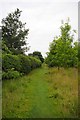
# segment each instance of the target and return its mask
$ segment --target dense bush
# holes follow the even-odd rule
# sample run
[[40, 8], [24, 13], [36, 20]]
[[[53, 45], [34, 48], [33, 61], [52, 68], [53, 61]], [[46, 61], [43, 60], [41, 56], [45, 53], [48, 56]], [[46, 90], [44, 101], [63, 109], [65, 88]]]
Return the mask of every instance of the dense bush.
[[34, 57], [38, 57], [43, 64], [44, 60], [44, 59], [41, 53], [42, 52], [37, 51], [34, 51], [33, 54]]
[[41, 66], [41, 61], [38, 59], [34, 57], [31, 57], [23, 55], [19, 55], [19, 57], [21, 64], [21, 68], [20, 72], [25, 73], [29, 73], [31, 70]]
[[24, 55], [18, 55], [4, 54], [2, 58], [3, 59], [2, 63], [3, 77], [2, 75], [3, 79], [7, 79], [18, 78], [16, 77], [20, 76], [21, 72], [23, 74], [27, 74], [33, 69], [37, 68], [41, 66], [41, 61], [38, 59], [37, 58]]
[[21, 66], [20, 72], [26, 74], [24, 73], [29, 73], [31, 70], [31, 64], [28, 56], [22, 55], [17, 56], [19, 57]]
[[3, 72], [2, 75], [2, 79], [15, 79], [21, 76], [21, 74], [17, 71], [11, 70], [7, 72]]
[[20, 60], [18, 56], [9, 54], [3, 54], [2, 59], [2, 70], [7, 72], [9, 70], [13, 68], [14, 68], [14, 70], [20, 71], [21, 67]]
[[31, 69], [33, 69], [41, 66], [41, 61], [38, 59], [34, 57], [29, 57], [29, 58], [31, 62]]
[[29, 53], [28, 56], [36, 57], [38, 59], [43, 63], [44, 61], [44, 59], [41, 53], [42, 52], [36, 51], [32, 52], [34, 53]]
[[2, 44], [2, 53], [5, 54], [11, 54], [12, 53], [8, 48], [6, 45], [5, 41], [3, 39]]

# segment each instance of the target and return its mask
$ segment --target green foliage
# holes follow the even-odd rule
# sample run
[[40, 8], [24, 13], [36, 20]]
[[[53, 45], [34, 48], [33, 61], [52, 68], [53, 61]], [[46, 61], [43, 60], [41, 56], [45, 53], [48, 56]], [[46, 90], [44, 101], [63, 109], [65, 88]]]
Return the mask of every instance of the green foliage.
[[36, 59], [38, 58], [32, 57], [31, 57], [23, 55], [19, 55], [19, 56], [21, 63], [21, 71], [20, 72], [24, 73], [28, 73], [33, 69], [41, 66], [41, 64], [40, 60]]
[[31, 64], [28, 56], [22, 55], [20, 55], [18, 56], [20, 60], [21, 66], [20, 72], [26, 74], [24, 73], [29, 73], [31, 70]]
[[78, 46], [76, 41], [73, 47], [72, 43], [73, 45], [73, 35], [71, 35], [71, 27], [68, 22], [61, 25], [63, 26], [60, 27], [61, 31], [61, 36], [57, 37], [56, 36], [50, 45], [50, 49], [49, 49], [50, 51], [47, 56], [46, 60], [45, 60], [49, 67], [51, 67], [55, 66], [59, 68], [60, 67], [77, 67], [78, 59]]
[[28, 54], [28, 56], [32, 56], [38, 58], [43, 64], [44, 60], [44, 59], [41, 53], [42, 52], [37, 51], [33, 51], [35, 52]]
[[21, 15], [21, 12], [23, 12], [18, 9], [16, 10], [12, 13], [8, 14], [8, 16], [7, 17], [2, 19], [2, 41], [5, 42], [5, 46], [6, 44], [5, 48], [7, 45], [6, 51], [7, 49], [7, 48], [11, 51], [12, 51], [13, 54], [19, 54], [23, 53], [27, 50], [29, 49], [26, 47], [25, 47], [27, 44], [25, 40], [27, 37], [29, 29], [25, 29], [25, 24], [27, 23], [22, 23], [19, 19]]
[[[3, 79], [8, 79], [15, 78], [14, 74], [17, 74], [15, 73], [13, 72], [16, 71], [18, 71], [20, 73], [24, 74], [28, 74], [32, 69], [37, 68], [41, 66], [41, 61], [38, 59], [34, 57], [30, 57], [25, 55], [15, 55], [7, 54], [3, 54], [3, 58], [2, 56], [3, 59], [2, 64], [3, 62], [2, 66], [3, 74]], [[12, 71], [13, 69], [14, 71]], [[11, 73], [9, 72], [11, 71]], [[10, 76], [9, 74], [10, 73]]]
[[41, 66], [41, 60], [40, 62], [41, 58], [39, 61], [39, 58], [31, 57], [24, 55], [24, 53], [28, 50], [26, 41], [25, 41], [27, 37], [29, 29], [25, 29], [25, 27], [26, 23], [22, 23], [19, 18], [20, 18], [21, 14], [22, 11], [21, 11], [18, 9], [13, 12], [9, 14], [8, 15], [7, 17], [2, 19], [2, 54], [3, 52], [2, 61], [3, 59], [2, 63], [3, 77], [3, 79], [8, 79], [15, 78], [20, 75], [16, 72], [18, 72], [22, 74], [26, 74], [28, 73], [33, 69]]
[[34, 57], [32, 57], [30, 56], [29, 58], [31, 62], [31, 69], [37, 68], [41, 66], [41, 61], [38, 59]]
[[21, 67], [21, 65], [19, 57], [16, 55], [7, 54], [3, 54], [2, 59], [2, 70], [6, 72], [9, 70], [13, 69], [19, 71], [20, 71]]
[[2, 53], [4, 54], [8, 53], [7, 54], [11, 53], [11, 52], [8, 48], [5, 43], [5, 41], [2, 41]]
[[2, 79], [15, 79], [21, 76], [21, 75], [18, 71], [10, 70], [7, 72], [3, 72], [2, 75]]
[[38, 57], [43, 64], [44, 60], [44, 59], [41, 53], [42, 52], [37, 51], [34, 51], [33, 54], [34, 57]]

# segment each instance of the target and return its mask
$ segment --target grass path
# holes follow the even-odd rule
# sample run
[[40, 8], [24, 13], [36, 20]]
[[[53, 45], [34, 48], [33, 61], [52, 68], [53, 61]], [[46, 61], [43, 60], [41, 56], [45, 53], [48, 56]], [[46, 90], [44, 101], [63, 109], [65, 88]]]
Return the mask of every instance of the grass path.
[[54, 110], [54, 108], [51, 101], [50, 100], [49, 95], [48, 84], [45, 79], [44, 77], [45, 75], [45, 71], [47, 70], [43, 69], [45, 70], [40, 69], [39, 70], [35, 72], [35, 73], [32, 77], [33, 79], [30, 83], [29, 88], [28, 86], [29, 96], [28, 94], [29, 100], [32, 102], [29, 104], [32, 104], [32, 108], [31, 109], [29, 118], [30, 117], [34, 117], [32, 118], [37, 117], [35, 118], [40, 117], [38, 118], [42, 117], [45, 118], [45, 117], [49, 118], [50, 117], [54, 117], [54, 113], [55, 115], [53, 108]]
[[[74, 85], [72, 85], [72, 92], [70, 88], [71, 87], [70, 84], [72, 84], [72, 82], [68, 81], [66, 77], [65, 81], [66, 79], [66, 83], [63, 82], [63, 84], [61, 83], [62, 81], [57, 79], [56, 77], [58, 76], [60, 80], [60, 77], [62, 77], [57, 75], [59, 74], [51, 74], [54, 76], [52, 77], [51, 76], [49, 72], [50, 72], [50, 71], [46, 66], [41, 67], [43, 68], [39, 68], [34, 70], [29, 74], [28, 75], [18, 79], [19, 80], [13, 80], [3, 81], [3, 118], [17, 118], [15, 117], [22, 118], [49, 118], [60, 117], [70, 117], [70, 115], [75, 116], [76, 116], [75, 107], [75, 103], [73, 107], [72, 106], [75, 100], [77, 101], [77, 93], [76, 95], [77, 88], [74, 89], [74, 88], [77, 84], [77, 82], [74, 83]], [[69, 74], [69, 69], [68, 72], [69, 76], [71, 77], [71, 73]], [[70, 105], [72, 110], [70, 111], [69, 112]], [[50, 70], [54, 73], [56, 73], [57, 72]], [[51, 80], [53, 78], [53, 82], [52, 84]], [[61, 70], [61, 72], [59, 75], [63, 72]], [[72, 97], [67, 96], [69, 95], [72, 96]], [[65, 72], [64, 75], [63, 77], [65, 77]], [[76, 78], [75, 76], [74, 80]], [[57, 84], [57, 89], [56, 87]], [[63, 85], [60, 85], [61, 84]], [[68, 85], [69, 84], [69, 87]], [[55, 86], [52, 86], [53, 85]], [[52, 96], [53, 95], [55, 96]]]

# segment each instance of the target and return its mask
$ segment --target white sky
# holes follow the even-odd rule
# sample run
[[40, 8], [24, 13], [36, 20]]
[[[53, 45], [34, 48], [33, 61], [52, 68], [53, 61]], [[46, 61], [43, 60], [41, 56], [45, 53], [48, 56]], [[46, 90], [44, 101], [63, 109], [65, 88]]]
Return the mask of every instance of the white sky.
[[29, 44], [30, 48], [31, 49], [27, 52], [30, 53], [34, 51], [41, 51], [44, 57], [45, 55], [45, 54], [48, 50], [50, 42], [54, 39], [54, 37], [59, 35], [60, 33], [61, 20], [67, 21], [66, 20], [69, 16], [70, 20], [70, 23], [72, 27], [72, 29], [74, 29], [78, 30], [78, 0], [0, 0], [0, 10], [0, 20], [6, 17], [8, 13], [13, 12], [14, 12], [16, 8], [19, 8], [21, 11], [22, 9], [21, 20], [24, 24], [25, 21], [27, 23], [26, 28], [29, 28], [29, 32], [27, 41]]

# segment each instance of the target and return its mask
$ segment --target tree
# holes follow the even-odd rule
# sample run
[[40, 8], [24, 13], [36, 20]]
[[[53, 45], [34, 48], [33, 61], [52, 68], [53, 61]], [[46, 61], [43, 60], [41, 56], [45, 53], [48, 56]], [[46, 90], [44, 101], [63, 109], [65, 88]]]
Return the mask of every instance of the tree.
[[42, 52], [37, 51], [34, 51], [33, 54], [34, 57], [38, 57], [43, 64], [44, 60], [44, 59], [41, 53]]
[[50, 67], [57, 66], [59, 70], [59, 67], [69, 67], [76, 66], [77, 64], [77, 51], [78, 51], [76, 43], [75, 44], [74, 46], [73, 46], [72, 42], [73, 44], [73, 39], [74, 39], [73, 35], [71, 33], [71, 26], [69, 25], [69, 21], [65, 23], [62, 23], [61, 28], [60, 26], [61, 34], [59, 37], [55, 37], [51, 44], [50, 43], [50, 47], [48, 55], [46, 59], [46, 61]]
[[25, 29], [25, 24], [27, 23], [22, 23], [19, 19], [21, 15], [22, 10], [21, 12], [17, 7], [17, 11], [16, 9], [13, 13], [9, 13], [7, 17], [2, 19], [2, 41], [4, 41], [6, 46], [7, 46], [10, 51], [12, 51], [13, 54], [16, 54], [23, 53], [28, 50], [26, 41], [25, 40], [27, 37], [29, 29]]
[[27, 55], [35, 57], [39, 59], [40, 59], [40, 60], [43, 64], [44, 60], [44, 59], [41, 53], [42, 52], [36, 51], [32, 52], [34, 53], [30, 53]]
[[28, 56], [32, 56], [33, 58], [33, 53], [29, 53]]

